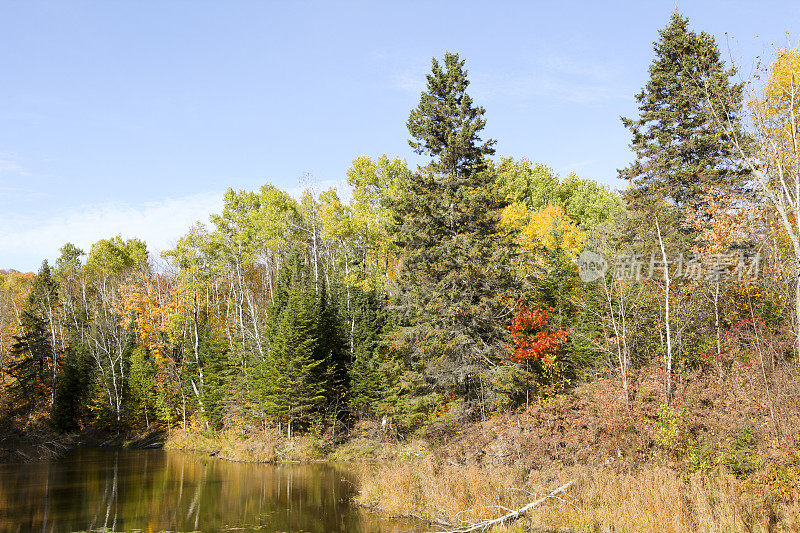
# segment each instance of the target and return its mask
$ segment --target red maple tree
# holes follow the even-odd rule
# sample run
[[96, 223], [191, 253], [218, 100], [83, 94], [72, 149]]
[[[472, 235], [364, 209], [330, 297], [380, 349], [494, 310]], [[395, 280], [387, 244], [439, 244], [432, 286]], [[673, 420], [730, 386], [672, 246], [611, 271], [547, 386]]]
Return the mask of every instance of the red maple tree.
[[547, 311], [540, 309], [533, 309], [521, 303], [508, 328], [512, 335], [516, 348], [510, 358], [517, 362], [539, 361], [545, 364], [552, 364], [554, 357], [554, 353], [567, 338], [567, 332], [563, 330], [546, 331], [550, 316]]

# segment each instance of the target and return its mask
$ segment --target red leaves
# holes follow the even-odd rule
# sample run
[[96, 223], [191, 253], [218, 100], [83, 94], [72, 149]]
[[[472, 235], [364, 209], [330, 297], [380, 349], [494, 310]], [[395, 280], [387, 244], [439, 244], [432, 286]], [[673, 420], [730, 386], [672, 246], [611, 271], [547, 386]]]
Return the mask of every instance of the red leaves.
[[563, 330], [558, 330], [550, 332], [542, 330], [547, 326], [549, 319], [549, 312], [539, 309], [532, 309], [524, 304], [520, 304], [510, 326], [508, 328], [512, 335], [516, 348], [511, 357], [515, 362], [523, 362], [531, 360], [539, 361], [550, 365], [553, 361], [553, 354], [567, 338], [567, 332]]

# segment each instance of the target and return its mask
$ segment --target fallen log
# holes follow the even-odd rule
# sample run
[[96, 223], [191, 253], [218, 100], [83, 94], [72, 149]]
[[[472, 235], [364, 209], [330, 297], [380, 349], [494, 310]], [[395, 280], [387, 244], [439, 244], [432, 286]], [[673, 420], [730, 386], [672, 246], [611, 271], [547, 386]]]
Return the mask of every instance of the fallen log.
[[491, 519], [483, 520], [474, 524], [454, 529], [438, 532], [430, 532], [433, 533], [470, 533], [478, 531], [483, 531], [494, 526], [505, 525], [512, 523], [520, 518], [529, 511], [535, 508], [548, 499], [555, 496], [560, 493], [565, 491], [575, 483], [577, 479], [572, 479], [567, 483], [558, 488], [541, 498], [528, 504], [521, 508], [495, 519]]

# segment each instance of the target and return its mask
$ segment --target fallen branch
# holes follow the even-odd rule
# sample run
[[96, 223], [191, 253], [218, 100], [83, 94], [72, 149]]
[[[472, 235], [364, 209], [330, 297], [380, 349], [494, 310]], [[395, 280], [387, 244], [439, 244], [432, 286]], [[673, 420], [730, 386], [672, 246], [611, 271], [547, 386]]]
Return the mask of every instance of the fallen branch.
[[483, 520], [472, 525], [437, 533], [469, 533], [477, 531], [482, 531], [494, 526], [502, 525], [506, 525], [517, 520], [530, 510], [535, 508], [548, 499], [553, 497], [560, 493], [565, 491], [575, 483], [577, 479], [572, 480], [551, 492], [547, 495], [520, 508], [496, 519], [487, 520]]

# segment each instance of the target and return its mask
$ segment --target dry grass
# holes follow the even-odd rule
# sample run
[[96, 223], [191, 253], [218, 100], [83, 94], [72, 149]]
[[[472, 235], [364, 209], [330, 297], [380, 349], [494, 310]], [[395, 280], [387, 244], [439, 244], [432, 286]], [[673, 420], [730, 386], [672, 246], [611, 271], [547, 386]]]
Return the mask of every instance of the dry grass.
[[569, 479], [577, 477], [579, 481], [563, 498], [549, 500], [522, 522], [525, 527], [567, 528], [578, 531], [599, 531], [668, 533], [693, 531], [726, 532], [795, 531], [799, 529], [800, 506], [793, 504], [773, 505], [749, 491], [744, 483], [725, 473], [699, 473], [686, 477], [669, 468], [655, 466], [643, 467], [634, 472], [607, 468], [573, 467], [551, 472], [533, 471], [527, 477], [524, 471], [506, 467], [457, 466], [443, 463], [431, 457], [363, 467], [359, 502], [389, 515], [416, 515], [432, 520], [444, 520], [454, 523], [498, 516], [507, 509], [517, 508], [545, 494]]
[[324, 450], [320, 439], [307, 435], [296, 437], [289, 440], [273, 432], [251, 434], [245, 437], [234, 431], [224, 431], [211, 435], [195, 432], [173, 430], [165, 442], [165, 448], [170, 449], [199, 451], [213, 455], [218, 458], [235, 461], [271, 463], [295, 461], [312, 461], [324, 457]]

